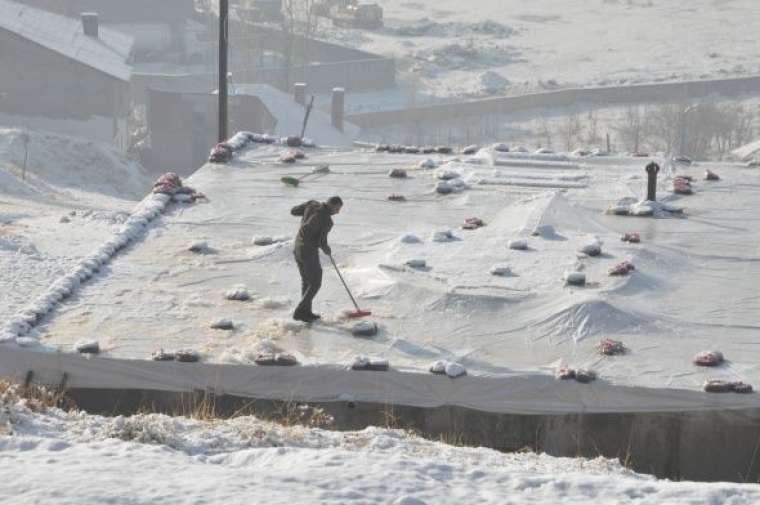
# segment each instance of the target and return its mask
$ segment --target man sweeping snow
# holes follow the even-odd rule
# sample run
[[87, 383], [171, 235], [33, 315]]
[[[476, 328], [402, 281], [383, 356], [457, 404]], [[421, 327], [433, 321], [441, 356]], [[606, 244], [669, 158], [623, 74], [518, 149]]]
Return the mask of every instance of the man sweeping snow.
[[343, 203], [340, 197], [334, 196], [323, 203], [311, 200], [292, 208], [290, 213], [294, 216], [302, 216], [301, 224], [295, 241], [294, 254], [302, 281], [302, 298], [293, 315], [293, 319], [311, 323], [321, 317], [312, 312], [312, 301], [321, 287], [322, 279], [322, 270], [318, 250], [322, 250], [324, 254], [331, 256], [331, 250], [326, 239], [333, 226], [333, 221], [331, 216], [340, 213]]

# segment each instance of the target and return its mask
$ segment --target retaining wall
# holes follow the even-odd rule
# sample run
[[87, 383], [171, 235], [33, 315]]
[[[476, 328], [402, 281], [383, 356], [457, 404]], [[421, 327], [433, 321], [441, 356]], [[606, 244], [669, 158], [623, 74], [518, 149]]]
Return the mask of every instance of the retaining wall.
[[[335, 367], [266, 367], [124, 360], [101, 357], [88, 358], [64, 353], [43, 353], [5, 345], [0, 347], [0, 376], [65, 387], [78, 406], [90, 412], [108, 414], [129, 414], [145, 408], [168, 413], [187, 413], [206, 400], [222, 416], [247, 407], [263, 418], [283, 412], [283, 407], [296, 402], [320, 406], [335, 418], [334, 428], [348, 431], [374, 425], [413, 429], [428, 438], [507, 451], [528, 449], [556, 456], [615, 457], [637, 471], [673, 479], [754, 482], [760, 478], [760, 465], [757, 460], [760, 441], [760, 402], [755, 395], [727, 395], [660, 389], [629, 388], [598, 382], [586, 385], [556, 381], [550, 377], [524, 375], [502, 378], [469, 376], [453, 380], [444, 377], [392, 370], [388, 372], [357, 372]], [[478, 407], [479, 400], [493, 400], [494, 411]]]
[[701, 98], [712, 95], [718, 95], [727, 97], [760, 93], [760, 76], [726, 79], [664, 83], [609, 87], [568, 89], [516, 96], [498, 97], [454, 103], [423, 106], [400, 110], [389, 110], [348, 115], [345, 119], [366, 129], [401, 124], [419, 122], [440, 122], [468, 116], [489, 116], [512, 113], [534, 109], [557, 107], [567, 107], [583, 103], [590, 103], [601, 105], [668, 102]]

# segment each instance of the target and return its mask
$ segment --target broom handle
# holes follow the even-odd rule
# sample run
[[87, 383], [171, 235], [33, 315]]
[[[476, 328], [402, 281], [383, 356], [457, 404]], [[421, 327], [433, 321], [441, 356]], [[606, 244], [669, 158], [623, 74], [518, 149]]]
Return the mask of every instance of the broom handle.
[[361, 310], [358, 305], [350, 290], [345, 281], [332, 256], [333, 255], [328, 255], [342, 283], [355, 307], [358, 312], [362, 311]]

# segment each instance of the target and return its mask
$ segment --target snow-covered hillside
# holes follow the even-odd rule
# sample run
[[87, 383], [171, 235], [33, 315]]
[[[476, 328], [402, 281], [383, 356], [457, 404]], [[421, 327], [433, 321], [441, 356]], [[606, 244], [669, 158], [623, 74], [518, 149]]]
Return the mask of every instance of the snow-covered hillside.
[[112, 146], [78, 138], [39, 131], [13, 128], [0, 128], [0, 193], [7, 196], [36, 197], [47, 201], [71, 203], [101, 199], [103, 195], [125, 200], [141, 198], [150, 188], [152, 179], [139, 164], [122, 156]]
[[417, 76], [419, 89], [438, 96], [466, 96], [513, 93], [578, 85], [604, 85], [737, 76], [760, 72], [757, 60], [759, 49], [754, 35], [760, 26], [754, 0], [696, 0], [688, 2], [657, 0], [534, 0], [481, 0], [467, 3], [455, 0], [377, 0], [384, 9], [386, 28], [377, 32], [351, 30], [338, 32], [326, 26], [322, 30], [324, 36], [341, 40], [354, 46], [400, 59], [399, 66]]
[[607, 459], [557, 458], [531, 453], [504, 454], [488, 449], [459, 447], [428, 441], [403, 431], [370, 427], [358, 432], [340, 432], [297, 426], [285, 427], [251, 417], [241, 417], [226, 421], [202, 421], [153, 414], [111, 418], [52, 410], [35, 412], [8, 391], [0, 396], [0, 502], [17, 505], [42, 503], [87, 505], [104, 504], [242, 504], [259, 503], [291, 505], [295, 503], [420, 505], [461, 504], [519, 504], [656, 503], [660, 505], [746, 505], [760, 501], [760, 488], [755, 485], [672, 482], [634, 473]]

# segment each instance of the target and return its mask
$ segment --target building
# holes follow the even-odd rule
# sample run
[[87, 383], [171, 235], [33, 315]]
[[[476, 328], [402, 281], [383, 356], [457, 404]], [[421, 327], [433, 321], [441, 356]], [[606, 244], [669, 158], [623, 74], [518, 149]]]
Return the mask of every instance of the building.
[[78, 18], [81, 12], [98, 12], [101, 25], [119, 31], [134, 37], [135, 61], [165, 61], [169, 54], [178, 61], [199, 57], [192, 48], [193, 44], [188, 35], [189, 29], [188, 24], [193, 22], [196, 13], [193, 0], [32, 0], [17, 0], [23, 4], [42, 9], [72, 18]]
[[[127, 120], [130, 102], [130, 86], [133, 39], [119, 32], [99, 26], [98, 14], [84, 14], [77, 18], [71, 18], [8, 0], [0, 0], [0, 97], [0, 114], [7, 118], [17, 116], [58, 121], [65, 133], [70, 133], [71, 127], [67, 122], [88, 123], [96, 135], [90, 138], [112, 140], [120, 147], [127, 148]], [[110, 128], [103, 128], [110, 123]]]

